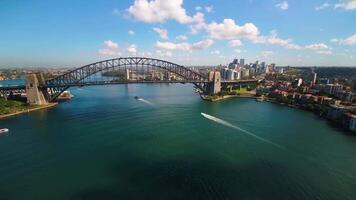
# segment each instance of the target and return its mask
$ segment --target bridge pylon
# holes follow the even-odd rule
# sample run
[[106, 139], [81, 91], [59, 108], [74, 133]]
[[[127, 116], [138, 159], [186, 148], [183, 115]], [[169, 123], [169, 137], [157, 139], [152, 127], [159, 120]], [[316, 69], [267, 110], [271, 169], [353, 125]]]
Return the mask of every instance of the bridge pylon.
[[208, 83], [208, 90], [207, 90], [210, 95], [217, 94], [221, 92], [221, 76], [220, 72], [216, 71], [210, 71], [209, 74], [209, 79], [210, 83]]
[[27, 103], [29, 103], [31, 105], [44, 105], [48, 104], [48, 103], [43, 92], [39, 88], [40, 85], [44, 85], [45, 83], [45, 81], [42, 73], [37, 73], [39, 74], [30, 74], [26, 75], [25, 86], [26, 84]]

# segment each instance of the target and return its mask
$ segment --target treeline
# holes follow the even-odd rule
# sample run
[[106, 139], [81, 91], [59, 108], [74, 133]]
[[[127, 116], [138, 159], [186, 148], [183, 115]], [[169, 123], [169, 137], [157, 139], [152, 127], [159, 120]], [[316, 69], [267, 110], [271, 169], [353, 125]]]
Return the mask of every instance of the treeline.
[[318, 77], [329, 78], [341, 78], [339, 77], [350, 79], [356, 79], [356, 68], [348, 67], [319, 67], [321, 68], [317, 68], [314, 70], [318, 75]]

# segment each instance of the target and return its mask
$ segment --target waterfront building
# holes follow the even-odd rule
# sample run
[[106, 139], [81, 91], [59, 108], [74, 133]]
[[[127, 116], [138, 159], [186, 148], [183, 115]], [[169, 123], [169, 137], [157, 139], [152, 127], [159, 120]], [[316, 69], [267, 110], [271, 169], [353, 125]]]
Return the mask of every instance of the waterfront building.
[[330, 108], [327, 114], [327, 118], [332, 120], [337, 121], [341, 119], [344, 114], [345, 113], [349, 111], [349, 108], [345, 106], [339, 105], [330, 105]]
[[351, 114], [351, 117], [349, 125], [349, 130], [350, 130], [355, 133], [356, 133], [356, 115], [355, 114]]
[[327, 93], [328, 94], [332, 95], [336, 95], [338, 93], [343, 91], [343, 86], [338, 84], [328, 84], [323, 87], [323, 91]]

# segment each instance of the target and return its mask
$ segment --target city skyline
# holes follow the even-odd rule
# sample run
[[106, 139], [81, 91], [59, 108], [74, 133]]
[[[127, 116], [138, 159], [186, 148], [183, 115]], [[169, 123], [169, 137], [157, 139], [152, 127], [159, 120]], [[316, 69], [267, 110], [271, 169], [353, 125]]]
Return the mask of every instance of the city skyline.
[[114, 57], [141, 56], [159, 58], [185, 65], [211, 65], [226, 64], [233, 58], [245, 58], [249, 62], [256, 60], [264, 60], [282, 65], [307, 66], [356, 66], [356, 24], [352, 21], [356, 16], [356, 0], [330, 1], [278, 1], [272, 0], [261, 2], [250, 0], [236, 2], [208, 0], [203, 2], [176, 0], [167, 1], [159, 0], [126, 0], [121, 2], [115, 1], [97, 2], [89, 4], [75, 3], [69, 1], [53, 2], [36, 1], [18, 2], [7, 1], [0, 3], [0, 21], [3, 25], [0, 34], [2, 39], [0, 51], [0, 67], [77, 67], [95, 61]]

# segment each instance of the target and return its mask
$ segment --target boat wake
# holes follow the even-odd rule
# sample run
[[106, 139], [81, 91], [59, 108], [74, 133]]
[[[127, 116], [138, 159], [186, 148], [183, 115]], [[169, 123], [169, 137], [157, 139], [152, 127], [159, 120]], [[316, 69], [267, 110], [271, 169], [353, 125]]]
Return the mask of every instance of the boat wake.
[[142, 102], [148, 105], [153, 106], [155, 105], [149, 101], [142, 98], [137, 98], [137, 100]]
[[239, 127], [228, 122], [213, 116], [209, 115], [205, 113], [201, 113], [201, 115], [207, 119], [208, 119], [217, 123], [225, 126], [228, 127], [232, 128], [241, 132], [245, 134], [253, 137], [259, 140], [272, 145], [279, 148], [284, 149], [286, 149], [280, 145], [277, 144], [273, 142], [256, 135], [250, 132]]

